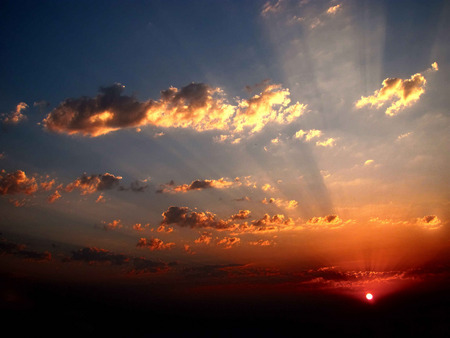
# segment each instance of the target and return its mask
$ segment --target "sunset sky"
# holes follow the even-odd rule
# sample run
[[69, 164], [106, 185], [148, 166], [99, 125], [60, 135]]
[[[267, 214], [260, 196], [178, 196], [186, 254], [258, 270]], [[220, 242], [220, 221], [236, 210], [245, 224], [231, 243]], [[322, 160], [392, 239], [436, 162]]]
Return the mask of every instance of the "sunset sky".
[[[328, 294], [363, 303], [367, 292], [374, 294], [373, 305], [403, 290], [447, 285], [450, 274], [450, 95], [450, 7], [447, 1], [358, 1], [274, 0], [270, 1], [2, 1], [0, 8], [1, 73], [0, 83], [0, 273], [4, 276], [57, 284], [76, 281], [84, 285], [127, 285], [144, 288], [175, 298], [215, 297], [261, 293], [292, 295]], [[16, 289], [2, 292], [2, 306], [22, 306], [29, 297]]]

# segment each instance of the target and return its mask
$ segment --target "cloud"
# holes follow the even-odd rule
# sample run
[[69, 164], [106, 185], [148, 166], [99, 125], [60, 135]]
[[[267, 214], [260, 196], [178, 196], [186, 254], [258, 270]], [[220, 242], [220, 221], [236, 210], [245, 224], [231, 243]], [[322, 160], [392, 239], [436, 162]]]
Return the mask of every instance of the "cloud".
[[327, 140], [323, 141], [318, 141], [316, 142], [316, 146], [329, 147], [334, 147], [336, 144], [336, 140], [333, 138], [328, 138]]
[[162, 214], [163, 218], [161, 225], [167, 225], [174, 224], [182, 227], [199, 228], [212, 228], [220, 230], [228, 229], [234, 226], [229, 221], [225, 221], [217, 218], [215, 214], [208, 212], [198, 212], [189, 210], [189, 208], [185, 207], [181, 207], [171, 206]]
[[313, 217], [308, 220], [306, 224], [314, 227], [319, 226], [319, 228], [321, 228], [325, 227], [329, 229], [335, 229], [340, 227], [345, 223], [339, 217], [338, 215], [326, 215], [328, 216], [320, 217]]
[[200, 235], [200, 237], [194, 240], [194, 243], [199, 244], [206, 244], [206, 245], [210, 244], [210, 243], [212, 239], [212, 234], [210, 233], [204, 233]]
[[269, 198], [271, 199], [264, 198], [261, 202], [264, 204], [273, 204], [281, 208], [289, 209], [293, 209], [297, 207], [299, 203], [295, 200], [284, 200], [280, 198]]
[[327, 9], [326, 13], [330, 15], [334, 15], [335, 14], [342, 8], [341, 4], [339, 4], [334, 6], [333, 6]]
[[116, 265], [122, 265], [129, 262], [129, 258], [122, 254], [115, 254], [105, 249], [101, 249], [94, 247], [86, 247], [76, 251], [72, 251], [72, 255], [70, 260], [77, 261], [81, 261], [86, 262], [90, 264], [100, 263], [104, 263]]
[[38, 190], [38, 185], [34, 177], [27, 177], [24, 171], [18, 170], [12, 173], [7, 173], [4, 169], [0, 173], [0, 195], [4, 195], [25, 194], [30, 195], [34, 193]]
[[61, 195], [58, 190], [55, 190], [54, 193], [51, 194], [48, 198], [49, 199], [47, 199], [49, 203], [53, 203], [60, 198], [61, 198]]
[[115, 230], [119, 229], [123, 227], [122, 223], [120, 219], [116, 219], [118, 220], [114, 220], [108, 223], [103, 221], [103, 229], [106, 230]]
[[[419, 100], [420, 96], [425, 92], [426, 78], [420, 73], [412, 75], [410, 79], [390, 78], [386, 78], [382, 83], [382, 88], [374, 92], [372, 96], [362, 97], [355, 104], [357, 109], [367, 106], [374, 107], [378, 109], [387, 103], [389, 105], [384, 113], [389, 116], [394, 116], [403, 109], [412, 105]], [[438, 66], [436, 62], [431, 65], [431, 70], [438, 70]]]
[[22, 244], [18, 244], [7, 240], [4, 238], [0, 238], [0, 255], [11, 255], [27, 260], [39, 262], [52, 260], [52, 256], [50, 252], [47, 251], [41, 252], [26, 249], [26, 245]]
[[216, 244], [218, 246], [222, 246], [226, 249], [230, 249], [234, 246], [238, 244], [240, 242], [240, 238], [236, 237], [224, 237], [224, 238], [217, 241]]
[[147, 248], [152, 251], [157, 250], [162, 250], [169, 249], [175, 246], [175, 243], [171, 242], [167, 243], [164, 243], [161, 239], [155, 238], [148, 238], [150, 239], [144, 238], [140, 238], [136, 246], [139, 247], [143, 248]]
[[215, 130], [238, 133], [248, 129], [251, 134], [260, 131], [267, 123], [274, 122], [282, 124], [291, 122], [302, 114], [307, 106], [298, 103], [290, 105], [290, 92], [279, 85], [266, 83], [261, 93], [253, 96], [249, 99], [238, 99], [236, 105], [229, 104], [221, 88], [214, 88], [202, 83], [192, 83], [180, 89], [174, 87], [161, 91], [161, 97], [159, 101], [151, 100], [140, 102], [134, 97], [123, 95], [124, 86], [118, 84], [100, 89], [100, 93], [95, 98], [85, 97], [74, 99], [67, 99], [50, 112], [43, 121], [44, 127], [48, 130], [55, 132], [95, 137], [106, 134], [119, 129], [133, 127], [137, 128], [148, 125], [163, 128], [190, 128], [199, 132]]
[[240, 132], [247, 128], [251, 134], [261, 131], [265, 125], [271, 122], [276, 122], [280, 124], [289, 124], [304, 113], [307, 106], [298, 102], [292, 105], [290, 104], [291, 100], [289, 99], [290, 93], [289, 89], [284, 89], [277, 83], [272, 85], [267, 85], [261, 93], [256, 95], [249, 99], [240, 101], [236, 110], [236, 114], [233, 120], [233, 124], [235, 131]]
[[273, 241], [260, 239], [261, 240], [253, 241], [249, 242], [249, 245], [256, 246], [271, 246], [273, 245]]
[[225, 178], [221, 178], [217, 180], [197, 180], [193, 181], [189, 184], [185, 184], [176, 186], [173, 181], [165, 185], [161, 185], [161, 188], [156, 192], [163, 193], [167, 192], [172, 193], [183, 193], [194, 190], [202, 190], [212, 188], [222, 189], [223, 188], [228, 188], [238, 183], [237, 182], [229, 181]]
[[435, 215], [429, 215], [422, 218], [418, 218], [417, 220], [417, 224], [427, 229], [434, 230], [440, 228], [442, 225], [442, 223], [440, 219]]
[[129, 272], [132, 273], [138, 274], [145, 273], [153, 273], [164, 272], [168, 270], [168, 264], [163, 262], [158, 262], [152, 261], [142, 257], [137, 257], [132, 260], [133, 264], [133, 269]]
[[118, 176], [108, 173], [96, 175], [92, 175], [88, 176], [85, 172], [81, 177], [77, 178], [75, 181], [68, 184], [65, 189], [67, 192], [71, 192], [75, 189], [80, 189], [83, 195], [91, 194], [97, 191], [105, 190], [109, 190], [113, 188], [118, 185], [122, 177]]
[[322, 135], [322, 131], [314, 129], [308, 131], [300, 130], [295, 133], [294, 138], [301, 139], [304, 137], [305, 137], [305, 141], [308, 142], [312, 140], [314, 138], [320, 137]]
[[261, 15], [263, 16], [267, 16], [271, 14], [279, 12], [281, 10], [283, 2], [283, 0], [278, 0], [273, 2], [268, 1], [264, 4], [262, 9], [261, 11]]
[[251, 211], [249, 210], [239, 210], [239, 212], [238, 213], [231, 216], [230, 217], [231, 220], [241, 220], [250, 218]]
[[28, 106], [25, 102], [21, 102], [17, 104], [16, 109], [8, 114], [2, 114], [3, 120], [2, 118], [2, 122], [5, 124], [18, 124], [18, 123], [27, 119], [26, 115], [23, 114], [22, 111], [29, 107]]

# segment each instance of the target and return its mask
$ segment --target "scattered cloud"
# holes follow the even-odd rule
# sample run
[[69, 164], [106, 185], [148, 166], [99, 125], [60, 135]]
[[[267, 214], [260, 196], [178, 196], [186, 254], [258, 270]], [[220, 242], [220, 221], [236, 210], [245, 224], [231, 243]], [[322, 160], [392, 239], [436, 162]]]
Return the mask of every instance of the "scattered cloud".
[[115, 230], [119, 229], [123, 227], [123, 225], [120, 219], [116, 219], [118, 220], [114, 220], [108, 223], [104, 221], [105, 222], [102, 222], [104, 231], [105, 230]]
[[280, 198], [268, 198], [270, 199], [264, 198], [261, 202], [264, 204], [273, 204], [281, 208], [288, 209], [293, 209], [297, 207], [298, 207], [299, 204], [298, 201], [294, 200], [284, 200]]
[[206, 245], [210, 244], [210, 243], [212, 239], [212, 234], [210, 233], [204, 233], [200, 235], [200, 237], [194, 240], [194, 243], [199, 244], [206, 244]]
[[281, 9], [283, 4], [283, 0], [276, 0], [278, 1], [270, 2], [272, 1], [267, 1], [263, 6], [261, 11], [261, 15], [263, 16], [267, 16], [271, 14], [279, 12]]
[[175, 246], [175, 243], [171, 242], [167, 243], [164, 243], [161, 239], [155, 238], [148, 238], [150, 239], [144, 238], [140, 238], [136, 246], [138, 247], [147, 248], [152, 251], [157, 250], [162, 250], [169, 249]]
[[25, 194], [30, 195], [34, 193], [38, 190], [38, 184], [36, 181], [35, 177], [27, 177], [24, 171], [18, 170], [12, 173], [7, 173], [4, 169], [0, 173], [0, 195], [4, 195]]
[[330, 15], [334, 15], [335, 14], [342, 8], [341, 4], [337, 4], [339, 5], [332, 6], [327, 9], [326, 13]]
[[161, 185], [159, 190], [156, 192], [163, 193], [184, 193], [189, 191], [198, 190], [202, 190], [211, 188], [215, 188], [219, 189], [231, 187], [238, 183], [235, 181], [230, 181], [224, 178], [221, 178], [217, 180], [195, 180], [189, 184], [175, 185], [173, 181], [172, 181], [165, 185]]
[[327, 140], [323, 141], [317, 141], [316, 144], [317, 146], [328, 147], [334, 147], [336, 144], [336, 139], [332, 138], [328, 138]]
[[58, 190], [56, 190], [47, 198], [49, 199], [47, 199], [49, 203], [53, 203], [60, 198], [61, 198], [61, 195]]
[[321, 136], [322, 136], [322, 131], [315, 129], [313, 129], [308, 131], [300, 130], [295, 133], [294, 138], [301, 139], [304, 137], [305, 141], [308, 142], [312, 140], [313, 138], [317, 138]]
[[230, 249], [236, 245], [240, 242], [240, 238], [236, 237], [224, 237], [223, 239], [217, 240], [216, 245], [218, 246], [222, 246], [226, 249]]
[[[390, 78], [386, 78], [382, 83], [382, 88], [374, 92], [372, 96], [362, 97], [355, 104], [356, 108], [361, 108], [365, 106], [374, 107], [378, 109], [387, 103], [389, 105], [384, 113], [389, 116], [394, 116], [403, 109], [412, 105], [419, 100], [420, 96], [425, 92], [426, 78], [420, 73], [412, 75], [410, 79]], [[439, 70], [436, 62], [432, 64], [432, 70]]]
[[16, 109], [8, 114], [3, 114], [1, 115], [2, 119], [3, 124], [17, 124], [27, 119], [26, 114], [25, 116], [22, 112], [29, 107], [28, 106], [25, 102], [21, 102], [16, 105]]
[[69, 183], [65, 188], [65, 191], [71, 192], [75, 189], [79, 189], [81, 191], [82, 195], [91, 194], [97, 191], [105, 190], [109, 190], [117, 186], [122, 178], [123, 177], [118, 176], [108, 173], [88, 176], [85, 172], [81, 177], [77, 178], [74, 182]]

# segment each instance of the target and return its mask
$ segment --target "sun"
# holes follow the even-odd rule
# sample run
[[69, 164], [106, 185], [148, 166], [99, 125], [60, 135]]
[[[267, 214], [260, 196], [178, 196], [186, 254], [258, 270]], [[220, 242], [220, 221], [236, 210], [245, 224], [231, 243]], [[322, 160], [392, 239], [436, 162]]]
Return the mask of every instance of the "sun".
[[366, 296], [365, 294], [366, 299], [370, 301], [371, 300], [373, 299], [373, 295], [370, 293], [366, 293]]

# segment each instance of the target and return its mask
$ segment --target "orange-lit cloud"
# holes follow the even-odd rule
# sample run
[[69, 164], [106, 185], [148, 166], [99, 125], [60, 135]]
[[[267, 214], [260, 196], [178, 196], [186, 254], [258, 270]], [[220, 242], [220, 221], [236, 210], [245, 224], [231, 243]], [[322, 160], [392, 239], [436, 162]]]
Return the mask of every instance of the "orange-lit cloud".
[[[105, 88], [101, 88], [99, 94], [95, 98], [84, 97], [76, 99], [67, 99], [47, 115], [43, 122], [46, 129], [56, 132], [95, 137], [120, 129], [130, 127], [140, 127], [148, 125], [164, 128], [190, 128], [199, 132], [210, 130], [220, 130], [232, 134], [241, 132], [245, 130], [251, 133], [259, 132], [266, 124], [273, 122], [284, 124], [289, 123], [303, 114], [306, 106], [300, 103], [290, 104], [290, 92], [279, 85], [265, 83], [261, 93], [253, 96], [249, 99], [239, 99], [236, 105], [228, 103], [223, 92], [220, 88], [213, 88], [203, 83], [192, 83], [180, 89], [173, 87], [161, 92], [161, 97], [159, 101], [151, 100], [140, 102], [134, 97], [123, 95], [124, 86], [118, 84]], [[223, 135], [220, 140], [224, 140], [230, 136]], [[241, 138], [234, 138], [235, 141]]]
[[440, 219], [435, 215], [429, 215], [422, 218], [417, 219], [417, 224], [427, 229], [433, 230], [438, 229], [442, 226], [442, 223]]
[[38, 185], [34, 177], [27, 177], [24, 171], [18, 170], [12, 173], [7, 173], [4, 169], [0, 173], [0, 195], [26, 194], [30, 195], [34, 193], [38, 190]]
[[230, 219], [233, 220], [241, 220], [250, 218], [251, 211], [249, 210], [239, 210], [239, 212], [238, 213], [231, 216]]
[[47, 199], [49, 203], [53, 203], [60, 198], [61, 198], [61, 195], [58, 190], [55, 190], [54, 193], [51, 194], [48, 198], [49, 199]]
[[115, 230], [119, 229], [123, 227], [123, 225], [120, 219], [116, 219], [118, 220], [114, 220], [108, 223], [107, 222], [103, 222], [102, 221], [104, 230]]
[[[401, 110], [414, 104], [425, 91], [426, 79], [420, 72], [416, 74], [412, 75], [410, 79], [390, 78], [385, 79], [382, 83], [382, 88], [375, 91], [373, 95], [365, 97], [360, 97], [362, 98], [355, 103], [356, 108], [361, 108], [368, 105], [371, 107], [380, 108], [387, 103], [389, 105], [384, 113], [389, 116], [394, 116]], [[432, 64], [432, 70], [438, 70], [438, 66], [436, 62]]]
[[172, 193], [182, 193], [195, 190], [200, 190], [212, 188], [222, 189], [223, 188], [228, 188], [238, 183], [235, 181], [230, 181], [224, 178], [221, 178], [217, 180], [195, 180], [189, 184], [175, 185], [172, 180], [169, 184], [161, 185], [161, 188], [157, 192], [163, 193], [167, 192]]
[[210, 243], [212, 239], [212, 234], [210, 233], [204, 233], [200, 235], [200, 237], [194, 240], [194, 243], [199, 244], [206, 244], [206, 245], [210, 244]]
[[75, 181], [68, 184], [65, 189], [67, 192], [71, 192], [75, 189], [79, 189], [83, 195], [91, 194], [97, 191], [104, 190], [108, 190], [113, 188], [117, 186], [122, 178], [109, 173], [94, 175], [89, 176], [85, 174], [75, 180]]
[[224, 238], [217, 241], [216, 244], [218, 246], [222, 246], [226, 249], [230, 249], [234, 246], [238, 244], [240, 242], [240, 238], [236, 237], [224, 237]]
[[171, 242], [167, 243], [164, 243], [161, 239], [155, 238], [148, 238], [150, 239], [145, 238], [141, 238], [137, 243], [137, 247], [140, 247], [147, 248], [152, 251], [157, 250], [162, 250], [169, 249], [175, 246], [175, 243]]
[[343, 220], [338, 217], [340, 216], [334, 215], [326, 215], [328, 216], [320, 217], [312, 217], [312, 218], [308, 220], [306, 224], [309, 226], [321, 228], [335, 229], [340, 227], [344, 224]]
[[26, 120], [27, 116], [22, 113], [22, 111], [29, 107], [26, 103], [22, 102], [21, 101], [18, 105], [17, 103], [16, 109], [10, 113], [8, 114], [2, 114], [3, 119], [2, 120], [3, 123], [8, 124], [17, 124], [22, 121]]

